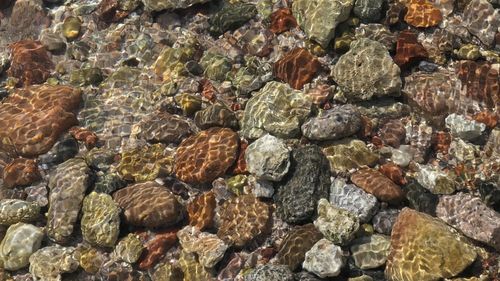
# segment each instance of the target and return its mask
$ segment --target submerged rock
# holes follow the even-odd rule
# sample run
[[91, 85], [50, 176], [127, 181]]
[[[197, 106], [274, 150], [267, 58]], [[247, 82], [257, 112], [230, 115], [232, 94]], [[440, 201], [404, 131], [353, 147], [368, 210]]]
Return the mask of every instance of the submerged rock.
[[115, 244], [118, 237], [120, 224], [120, 210], [117, 204], [113, 200], [111, 196], [107, 194], [93, 192], [84, 198], [82, 210], [83, 214], [81, 221], [82, 234], [85, 240], [93, 244], [103, 247], [113, 247]]
[[356, 265], [358, 267], [361, 269], [371, 269], [376, 268], [382, 266], [386, 263], [387, 257], [389, 253], [390, 243], [390, 238], [384, 235], [374, 234], [375, 235], [365, 236], [357, 239], [352, 242], [350, 249]]
[[363, 141], [355, 139], [344, 139], [331, 144], [323, 149], [323, 151], [330, 163], [330, 169], [332, 172], [339, 173], [347, 172], [353, 169], [359, 168], [366, 165], [371, 167], [375, 165], [379, 159], [378, 155], [370, 150]]
[[225, 244], [222, 240], [217, 237], [217, 235], [204, 232], [200, 232], [196, 227], [190, 226], [186, 226], [176, 234], [179, 239], [179, 242], [183, 249], [185, 251], [189, 253], [197, 253], [199, 262], [204, 266], [208, 268], [212, 268], [223, 258], [225, 253], [229, 246]]
[[42, 240], [44, 236], [42, 229], [26, 223], [16, 223], [8, 228], [6, 233], [0, 245], [0, 267], [10, 270], [17, 270], [22, 268], [28, 266], [30, 257], [34, 252], [38, 250], [41, 245]]
[[75, 248], [71, 247], [62, 247], [58, 245], [42, 248], [29, 257], [30, 264], [29, 271], [34, 277], [43, 280], [52, 281], [61, 280], [61, 274], [69, 272], [73, 272], [78, 269], [79, 264], [74, 255]]
[[321, 111], [318, 116], [309, 119], [301, 127], [303, 135], [309, 139], [314, 140], [335, 140], [344, 138], [355, 134], [361, 127], [361, 116], [354, 106], [350, 105], [341, 105], [327, 111]]
[[152, 11], [160, 11], [168, 9], [182, 9], [187, 8], [195, 4], [208, 2], [211, 0], [141, 0], [143, 3], [146, 9]]
[[339, 208], [330, 204], [327, 200], [323, 198], [319, 200], [318, 207], [318, 218], [314, 222], [314, 224], [319, 231], [329, 240], [338, 245], [345, 245], [353, 238], [355, 233], [359, 228], [359, 221], [357, 217], [348, 211]]
[[292, 270], [297, 269], [304, 261], [306, 252], [310, 250], [313, 245], [324, 236], [317, 230], [313, 224], [305, 224], [307, 225], [298, 226], [292, 229], [285, 237], [281, 243], [279, 250], [277, 254], [278, 263], [286, 265]]
[[365, 168], [359, 170], [351, 175], [351, 181], [358, 186], [367, 192], [372, 194], [380, 200], [396, 204], [402, 200], [404, 195], [400, 187], [393, 182], [388, 178], [378, 171], [370, 168]]
[[298, 90], [302, 89], [305, 84], [310, 83], [316, 74], [320, 69], [320, 63], [317, 58], [312, 55], [307, 49], [301, 48], [297, 48], [287, 53], [274, 64], [273, 75], [282, 81], [288, 83], [293, 88]]
[[368, 222], [376, 212], [378, 210], [379, 204], [375, 196], [366, 192], [352, 184], [346, 184], [345, 180], [339, 178], [333, 180], [330, 189], [330, 203], [334, 206], [344, 209], [356, 215], [360, 222], [361, 223]]
[[209, 19], [210, 26], [209, 31], [213, 34], [217, 36], [227, 31], [236, 29], [240, 27], [252, 18], [257, 15], [257, 10], [254, 4], [239, 2], [234, 3], [236, 4], [227, 4], [218, 12]]
[[130, 232], [128, 235], [119, 241], [114, 250], [113, 255], [119, 259], [131, 264], [132, 264], [138, 261], [142, 254], [144, 249], [144, 246], [138, 236]]
[[339, 246], [334, 245], [332, 242], [326, 239], [320, 239], [305, 255], [305, 259], [303, 263], [303, 268], [308, 271], [313, 273], [322, 278], [334, 277], [339, 275], [344, 263], [343, 259], [342, 250]]
[[245, 153], [245, 158], [248, 171], [253, 174], [262, 179], [274, 181], [280, 181], [285, 176], [289, 169], [290, 165], [290, 151], [282, 140], [270, 135], [265, 135], [249, 145]]
[[454, 114], [450, 114], [445, 120], [446, 126], [450, 131], [453, 136], [458, 137], [464, 140], [469, 141], [474, 139], [480, 136], [486, 128], [485, 124], [477, 122], [473, 120], [466, 119], [465, 116], [461, 115]]
[[0, 201], [0, 225], [10, 225], [15, 224], [19, 222], [23, 222], [25, 223], [35, 221], [39, 217], [40, 213], [40, 206], [35, 202], [30, 202], [22, 200], [16, 199], [4, 199]]
[[288, 267], [281, 265], [273, 265], [267, 264], [265, 265], [260, 265], [258, 266], [245, 276], [245, 281], [291, 281], [295, 280], [292, 271]]

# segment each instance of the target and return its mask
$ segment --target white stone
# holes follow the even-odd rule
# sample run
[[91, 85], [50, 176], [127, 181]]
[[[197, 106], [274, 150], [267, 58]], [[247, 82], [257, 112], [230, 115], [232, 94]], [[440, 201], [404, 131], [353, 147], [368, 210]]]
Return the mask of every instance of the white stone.
[[341, 178], [332, 178], [332, 183], [330, 189], [330, 203], [333, 205], [346, 210], [357, 216], [360, 222], [361, 223], [368, 222], [378, 209], [379, 204], [375, 196], [366, 192], [360, 188], [352, 184], [346, 184], [345, 180]]
[[229, 246], [224, 243], [217, 235], [205, 232], [201, 232], [197, 227], [191, 226], [187, 226], [177, 232], [177, 237], [179, 238], [179, 242], [183, 249], [185, 251], [189, 253], [196, 253], [198, 256], [199, 262], [204, 266], [208, 268], [214, 267], [223, 257]]
[[320, 239], [305, 255], [305, 259], [303, 263], [303, 268], [308, 271], [315, 274], [321, 278], [334, 277], [339, 275], [344, 264], [344, 260], [342, 254], [342, 249], [326, 239]]
[[446, 127], [450, 130], [451, 134], [464, 140], [471, 140], [476, 138], [480, 136], [486, 129], [486, 125], [482, 123], [477, 122], [474, 120], [467, 119], [465, 116], [453, 113], [447, 116], [445, 120]]
[[400, 145], [399, 149], [391, 148], [392, 155], [391, 156], [391, 161], [403, 168], [408, 166], [410, 162], [413, 158], [413, 154], [412, 151], [411, 146], [407, 145]]
[[427, 165], [418, 165], [419, 170], [416, 178], [418, 182], [424, 187], [429, 190], [434, 194], [450, 194], [454, 192], [455, 188], [454, 181], [450, 178], [448, 176], [445, 172], [441, 171], [438, 167]]
[[271, 135], [267, 134], [256, 140], [256, 141], [249, 145], [245, 153], [245, 158], [249, 172], [257, 176], [258, 178], [273, 181], [280, 181], [288, 171], [290, 164], [290, 151], [282, 140]]
[[254, 177], [254, 176], [250, 175], [247, 180], [248, 184], [245, 188], [250, 188], [249, 192], [244, 192], [247, 194], [251, 193], [252, 194], [256, 197], [263, 198], [270, 198], [273, 196], [274, 192], [274, 188], [272, 182]]

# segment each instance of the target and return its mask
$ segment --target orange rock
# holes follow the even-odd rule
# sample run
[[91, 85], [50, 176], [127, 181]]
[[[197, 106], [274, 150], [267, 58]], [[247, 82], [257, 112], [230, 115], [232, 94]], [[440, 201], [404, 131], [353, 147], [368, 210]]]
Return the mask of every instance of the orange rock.
[[11, 65], [7, 73], [8, 75], [19, 79], [18, 86], [28, 86], [34, 84], [43, 84], [49, 77], [51, 72], [55, 67], [48, 52], [41, 42], [30, 40], [23, 40], [14, 43], [9, 46], [12, 53]]
[[443, 18], [440, 10], [433, 5], [427, 0], [411, 0], [407, 5], [408, 10], [404, 18], [407, 23], [413, 26], [418, 27], [430, 27], [439, 25]]
[[448, 152], [451, 142], [451, 137], [450, 133], [442, 131], [439, 131], [434, 135], [433, 140], [434, 149], [438, 152], [445, 154], [448, 154]]
[[364, 115], [361, 115], [361, 129], [359, 130], [357, 136], [365, 140], [372, 136], [373, 127], [373, 123], [371, 119]]
[[292, 87], [299, 90], [303, 88], [304, 84], [311, 82], [315, 75], [320, 70], [320, 64], [316, 57], [312, 55], [309, 51], [303, 48], [296, 48], [286, 54], [274, 64], [273, 71], [274, 76], [287, 83]]
[[495, 128], [498, 122], [498, 118], [497, 114], [494, 113], [489, 111], [484, 111], [480, 112], [474, 116], [474, 120], [481, 123], [485, 124], [488, 128], [492, 129]]
[[285, 237], [280, 245], [278, 254], [277, 255], [278, 261], [280, 264], [287, 265], [290, 269], [294, 270], [301, 265], [304, 260], [306, 252], [310, 250], [313, 245], [323, 237], [322, 233], [312, 224], [310, 223], [304, 225], [293, 228]]
[[328, 102], [328, 100], [332, 97], [332, 93], [331, 86], [327, 84], [320, 84], [315, 87], [311, 89], [309, 89], [305, 94], [312, 98], [311, 99], [314, 105], [323, 105]]
[[407, 183], [407, 182], [403, 174], [403, 170], [397, 164], [391, 163], [387, 163], [385, 164], [384, 164], [379, 167], [379, 171], [384, 175], [390, 179], [390, 180], [399, 185], [403, 185]]
[[271, 24], [270, 25], [270, 31], [276, 34], [279, 34], [289, 30], [298, 26], [297, 22], [293, 15], [292, 14], [291, 10], [287, 8], [281, 8], [274, 12], [270, 15]]
[[465, 61], [460, 61], [457, 65], [456, 71], [460, 80], [462, 81], [462, 90], [466, 93], [466, 97], [480, 102], [488, 108], [494, 109], [500, 107], [500, 69], [488, 62], [476, 62], [467, 60]]
[[384, 144], [389, 145], [393, 147], [398, 148], [406, 136], [406, 130], [404, 125], [401, 120], [397, 119], [393, 119], [385, 123], [380, 130], [379, 135], [380, 138]]
[[69, 129], [69, 132], [76, 140], [84, 142], [86, 147], [89, 149], [94, 148], [98, 140], [98, 138], [96, 134], [88, 129], [76, 126]]
[[[144, 244], [145, 248], [141, 257], [138, 262], [138, 268], [141, 270], [146, 270], [152, 268], [165, 254], [167, 250], [174, 246], [177, 241], [177, 229], [173, 230], [167, 230], [156, 233], [152, 237], [151, 239]], [[146, 233], [142, 233], [138, 235], [146, 240], [150, 236]]]
[[216, 203], [215, 196], [213, 192], [206, 192], [196, 198], [187, 205], [187, 209], [189, 220], [189, 224], [198, 227], [201, 231], [212, 226], [215, 213]]
[[216, 100], [217, 92], [217, 90], [210, 81], [209, 79], [203, 79], [201, 82], [201, 86], [202, 90], [201, 95], [205, 98], [212, 102]]
[[248, 142], [246, 140], [242, 139], [241, 141], [240, 139], [240, 148], [238, 158], [236, 162], [236, 164], [232, 172], [234, 174], [243, 174], [247, 173], [247, 166], [245, 158], [245, 153], [248, 146]]
[[388, 178], [378, 171], [370, 168], [366, 168], [359, 170], [351, 175], [351, 181], [356, 185], [361, 188], [365, 191], [372, 194], [380, 200], [383, 201], [396, 204], [402, 200], [404, 196], [403, 192], [400, 187]]
[[99, 20], [107, 24], [120, 21], [127, 16], [130, 12], [121, 9], [120, 1], [116, 0], [102, 0], [97, 7], [95, 13]]
[[35, 160], [23, 158], [16, 158], [5, 167], [3, 173], [3, 178], [4, 186], [8, 188], [12, 188], [18, 186], [30, 185], [36, 181], [42, 179]]
[[394, 62], [401, 68], [402, 68], [417, 61], [428, 57], [428, 54], [425, 48], [418, 42], [416, 33], [410, 30], [405, 30], [400, 32], [397, 40], [396, 53], [394, 57]]

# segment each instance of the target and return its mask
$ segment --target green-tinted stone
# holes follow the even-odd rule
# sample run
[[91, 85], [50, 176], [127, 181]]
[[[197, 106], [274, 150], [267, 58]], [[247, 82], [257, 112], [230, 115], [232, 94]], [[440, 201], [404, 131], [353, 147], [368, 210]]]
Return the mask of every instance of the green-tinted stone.
[[172, 81], [177, 79], [187, 74], [187, 71], [185, 67], [185, 63], [191, 59], [194, 53], [192, 49], [188, 48], [175, 48], [167, 47], [163, 49], [153, 66], [155, 73], [165, 81]]
[[460, 49], [454, 51], [454, 52], [459, 59], [472, 60], [476, 60], [481, 56], [479, 46], [472, 44], [467, 44], [462, 46], [461, 45]]
[[243, 189], [247, 183], [247, 176], [245, 175], [241, 175], [241, 174], [232, 177], [226, 180], [227, 185], [228, 189], [232, 191], [235, 194], [239, 196], [239, 195], [243, 194]]
[[185, 93], [175, 97], [176, 102], [183, 111], [184, 115], [191, 116], [201, 109], [202, 104], [202, 100], [200, 96], [197, 96], [190, 94]]
[[0, 225], [11, 225], [20, 222], [29, 222], [33, 221], [37, 219], [40, 213], [40, 207], [37, 203], [16, 199], [4, 199], [0, 201]]
[[145, 247], [141, 241], [138, 236], [132, 233], [130, 233], [118, 242], [113, 253], [115, 257], [131, 264], [135, 263], [140, 257]]
[[330, 163], [330, 168], [332, 172], [342, 173], [360, 167], [364, 165], [371, 166], [375, 165], [379, 159], [378, 155], [370, 151], [370, 150], [363, 141], [355, 139], [345, 139], [340, 141], [332, 143], [332, 144], [324, 148], [323, 151]]
[[150, 181], [156, 179], [161, 173], [170, 174], [172, 171], [174, 161], [173, 156], [170, 150], [165, 149], [165, 145], [160, 143], [149, 146], [146, 146], [122, 152], [121, 160], [117, 168], [118, 173], [126, 180], [132, 180], [137, 182], [142, 181]]
[[222, 55], [210, 53], [211, 52], [206, 52], [203, 56], [200, 61], [200, 65], [203, 67], [205, 76], [210, 79], [222, 82], [222, 81], [226, 80], [226, 75], [230, 72], [231, 68], [231, 61], [226, 57]]
[[63, 23], [62, 29], [64, 37], [65, 37], [70, 40], [77, 38], [79, 36], [82, 23], [79, 18], [71, 16], [65, 19]]
[[118, 237], [120, 224], [120, 210], [118, 206], [108, 194], [92, 192], [83, 200], [83, 209], [82, 207], [83, 215], [81, 221], [82, 234], [85, 240], [94, 245], [105, 247], [113, 247], [115, 244]]
[[210, 17], [209, 21], [210, 27], [210, 32], [214, 35], [219, 35], [229, 30], [233, 30], [238, 28], [244, 24], [252, 18], [257, 14], [257, 10], [255, 5], [247, 3], [243, 3], [238, 3], [225, 5], [221, 10], [214, 15]]
[[100, 68], [93, 67], [91, 68], [78, 69], [72, 72], [70, 76], [70, 83], [76, 86], [81, 86], [92, 85], [97, 86], [104, 80], [102, 72]]

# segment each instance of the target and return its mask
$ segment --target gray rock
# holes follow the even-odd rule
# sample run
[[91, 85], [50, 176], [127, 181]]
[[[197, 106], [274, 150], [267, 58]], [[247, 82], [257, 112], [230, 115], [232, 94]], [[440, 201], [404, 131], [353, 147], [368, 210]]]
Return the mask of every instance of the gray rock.
[[375, 235], [361, 237], [353, 241], [350, 249], [356, 265], [358, 267], [361, 269], [371, 269], [379, 267], [385, 264], [386, 260], [389, 253], [390, 243], [390, 238], [386, 236], [382, 235], [374, 234]]
[[42, 248], [31, 255], [29, 259], [30, 265], [29, 270], [35, 280], [45, 280], [50, 281], [61, 280], [61, 273], [73, 272], [78, 268], [79, 264], [74, 255], [75, 249], [74, 247], [63, 247], [59, 245], [55, 245]]
[[486, 0], [472, 0], [467, 6], [464, 11], [464, 26], [466, 26], [470, 33], [474, 35], [479, 38], [482, 43], [488, 46], [492, 46], [495, 39], [495, 35], [500, 27], [500, 10], [494, 8], [491, 3]]
[[30, 222], [35, 221], [38, 217], [40, 213], [40, 206], [36, 203], [26, 201], [17, 199], [4, 199], [0, 201], [0, 225], [11, 225], [20, 222]]
[[451, 178], [443, 171], [438, 167], [430, 165], [418, 165], [419, 170], [416, 178], [419, 183], [424, 187], [429, 190], [434, 194], [452, 194], [455, 190], [455, 181]]
[[331, 205], [326, 199], [323, 198], [319, 200], [318, 207], [318, 218], [314, 222], [314, 224], [319, 231], [329, 240], [338, 245], [346, 245], [353, 238], [355, 233], [359, 228], [359, 221], [355, 215], [343, 209]]
[[280, 181], [286, 174], [290, 166], [290, 151], [282, 140], [273, 136], [267, 134], [250, 144], [245, 152], [245, 159], [247, 164], [247, 168], [250, 173], [254, 174], [259, 178], [272, 181]]
[[18, 223], [9, 227], [0, 245], [0, 268], [4, 268], [8, 270], [18, 270], [29, 265], [29, 258], [34, 252], [38, 250], [41, 244], [44, 234], [41, 228], [36, 227], [30, 224]]
[[356, 0], [354, 5], [354, 9], [353, 10], [355, 15], [365, 22], [375, 22], [379, 20], [381, 16], [381, 11], [384, 0]]
[[292, 272], [287, 266], [283, 265], [275, 265], [267, 264], [265, 265], [259, 265], [247, 275], [245, 277], [245, 281], [294, 281], [294, 277]]
[[159, 11], [167, 9], [182, 9], [187, 8], [195, 4], [207, 2], [211, 0], [142, 0], [146, 9], [152, 11]]
[[342, 249], [338, 246], [335, 245], [330, 241], [326, 239], [320, 239], [305, 255], [305, 259], [303, 263], [303, 268], [308, 271], [313, 273], [322, 278], [333, 277], [338, 276], [344, 264], [342, 253]]
[[462, 139], [467, 141], [472, 140], [480, 136], [486, 129], [486, 125], [473, 120], [468, 119], [464, 116], [453, 113], [447, 116], [445, 120], [446, 127], [448, 128], [453, 136], [458, 137]]
[[330, 203], [335, 206], [346, 210], [357, 216], [361, 224], [362, 223], [369, 222], [378, 209], [379, 204], [375, 196], [366, 192], [352, 184], [346, 184], [345, 180], [340, 178], [338, 179], [332, 180], [332, 184], [330, 188]]
[[348, 104], [335, 107], [330, 110], [320, 112], [318, 116], [309, 119], [301, 127], [303, 135], [309, 139], [314, 140], [336, 140], [350, 136], [356, 133], [361, 128], [361, 118], [359, 113], [354, 106]]
[[384, 209], [380, 211], [373, 217], [372, 221], [374, 230], [379, 233], [387, 235], [391, 235], [392, 228], [396, 220], [399, 213], [399, 209]]

